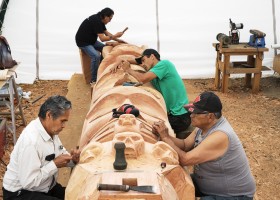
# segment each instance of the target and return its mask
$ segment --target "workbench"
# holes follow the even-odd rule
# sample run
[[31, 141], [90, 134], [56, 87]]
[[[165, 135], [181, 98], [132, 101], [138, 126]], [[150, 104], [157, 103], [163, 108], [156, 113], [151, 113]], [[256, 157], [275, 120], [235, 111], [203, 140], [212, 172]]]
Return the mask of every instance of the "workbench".
[[[258, 93], [259, 89], [262, 67], [262, 61], [264, 56], [264, 52], [268, 51], [268, 48], [257, 48], [249, 46], [247, 43], [234, 44], [224, 47], [218, 43], [213, 43], [213, 47], [215, 48], [217, 53], [216, 58], [215, 86], [217, 89], [221, 89], [224, 93], [228, 91], [228, 83], [230, 74], [245, 74], [245, 85], [248, 87], [252, 87], [252, 93]], [[230, 56], [247, 56], [247, 61], [230, 62]], [[254, 74], [253, 81], [252, 78], [252, 74]]]

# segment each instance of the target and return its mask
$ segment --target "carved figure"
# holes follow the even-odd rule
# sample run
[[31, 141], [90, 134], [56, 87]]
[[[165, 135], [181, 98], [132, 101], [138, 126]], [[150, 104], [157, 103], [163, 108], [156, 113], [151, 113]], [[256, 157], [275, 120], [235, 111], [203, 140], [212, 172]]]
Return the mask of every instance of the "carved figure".
[[[131, 76], [125, 73], [118, 65], [121, 59], [125, 57], [135, 58], [142, 54], [143, 48], [127, 44], [114, 47], [105, 47], [103, 53], [104, 58], [99, 68], [97, 81], [93, 89], [90, 109], [85, 119], [80, 141], [80, 147], [82, 151], [80, 157], [80, 161], [73, 171], [66, 189], [66, 200], [89, 199], [93, 200], [104, 199], [144, 199], [185, 200], [194, 199], [194, 187], [187, 170], [179, 165], [178, 156], [176, 152], [167, 144], [158, 140], [158, 137], [152, 133], [152, 124], [156, 121], [163, 120], [168, 128], [171, 135], [176, 137], [168, 121], [165, 103], [160, 93], [149, 84], [145, 84], [137, 87], [133, 86], [122, 86], [127, 82], [132, 83], [137, 81]], [[99, 183], [137, 186], [150, 185], [156, 188], [155, 193], [144, 193], [131, 190], [127, 192], [102, 190], [98, 191], [97, 187]], [[124, 152], [127, 164], [127, 168], [121, 171], [115, 170], [113, 166], [116, 152], [113, 145], [122, 141], [126, 147]], [[124, 104], [134, 105], [139, 111], [139, 116], [135, 116], [131, 114], [122, 114], [117, 118], [113, 116], [113, 109], [117, 110]], [[144, 71], [141, 66], [133, 65], [134, 70]]]
[[133, 158], [137, 159], [139, 156], [144, 154], [144, 140], [140, 133], [127, 132], [123, 132], [125, 133], [116, 134], [113, 140], [113, 145], [117, 142], [121, 142], [125, 143], [126, 148], [125, 149], [125, 157], [128, 158]]

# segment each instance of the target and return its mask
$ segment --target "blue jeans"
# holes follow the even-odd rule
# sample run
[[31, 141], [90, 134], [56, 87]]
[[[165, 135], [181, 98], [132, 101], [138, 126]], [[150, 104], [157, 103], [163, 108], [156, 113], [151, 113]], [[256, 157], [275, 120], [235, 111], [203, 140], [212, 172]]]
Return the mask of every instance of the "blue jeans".
[[84, 52], [85, 53], [91, 58], [91, 81], [95, 82], [97, 78], [97, 73], [98, 69], [101, 59], [101, 54], [102, 50], [105, 45], [102, 43], [98, 41], [96, 41], [94, 45], [87, 45], [89, 46], [80, 47]]

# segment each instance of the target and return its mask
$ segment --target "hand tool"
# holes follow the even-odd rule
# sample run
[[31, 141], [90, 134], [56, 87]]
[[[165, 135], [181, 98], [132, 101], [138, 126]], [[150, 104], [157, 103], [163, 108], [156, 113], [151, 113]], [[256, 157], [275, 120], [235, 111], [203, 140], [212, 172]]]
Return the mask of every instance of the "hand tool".
[[122, 31], [123, 33], [128, 30], [128, 27], [127, 27]]
[[155, 191], [155, 187], [153, 186], [137, 186], [123, 185], [107, 184], [98, 184], [97, 189], [100, 190], [106, 190], [121, 191], [128, 192], [130, 190], [146, 193], [156, 193]]

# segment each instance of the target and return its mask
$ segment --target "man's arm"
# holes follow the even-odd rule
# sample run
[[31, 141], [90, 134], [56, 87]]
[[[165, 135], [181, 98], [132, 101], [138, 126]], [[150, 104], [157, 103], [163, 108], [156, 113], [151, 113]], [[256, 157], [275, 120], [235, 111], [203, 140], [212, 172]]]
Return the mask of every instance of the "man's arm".
[[178, 154], [181, 165], [193, 165], [213, 160], [217, 159], [221, 156], [227, 151], [228, 147], [228, 138], [226, 134], [222, 132], [215, 132], [210, 135], [202, 142], [195, 148], [192, 149], [194, 143], [196, 131], [193, 131], [190, 136], [183, 140], [169, 136], [168, 129], [163, 122], [156, 122], [153, 126], [153, 130], [157, 132], [160, 136], [162, 140], [171, 146]]
[[180, 162], [181, 164], [186, 165], [191, 165], [198, 164], [218, 159], [220, 157], [225, 154], [228, 148], [229, 143], [228, 136], [224, 133], [220, 131], [218, 131], [211, 134], [196, 147], [190, 151], [186, 153], [182, 154], [182, 153], [179, 154]]
[[123, 34], [123, 32], [119, 32], [113, 35], [113, 34], [106, 30], [105, 29], [104, 33], [102, 33], [98, 34], [99, 39], [103, 42], [106, 41], [108, 41], [113, 40], [121, 43], [125, 43], [124, 41], [119, 39]]
[[100, 33], [99, 35], [98, 33], [98, 38], [103, 42], [112, 40], [113, 36], [112, 34], [108, 35], [104, 34], [105, 33]]
[[[170, 141], [166, 143], [175, 148], [175, 146], [177, 147], [184, 152], [186, 151], [190, 151], [193, 148], [195, 139], [196, 131], [194, 131], [185, 139], [181, 139], [169, 136], [168, 129], [164, 122], [165, 121], [158, 121], [153, 124], [152, 131], [155, 135], [159, 135], [162, 141], [166, 140]], [[166, 139], [167, 138], [169, 139]]]
[[185, 154], [185, 151], [189, 151], [193, 148], [194, 144], [195, 134], [196, 136], [196, 131], [194, 131], [185, 139], [180, 139], [173, 137], [170, 136], [168, 130], [167, 126], [165, 125], [164, 121], [158, 121], [153, 124], [152, 131], [155, 134], [160, 136], [161, 140], [170, 145], [178, 154], [178, 155], [182, 155]]
[[145, 83], [149, 82], [154, 79], [158, 77], [152, 72], [146, 72], [142, 73], [137, 71], [134, 71], [130, 66], [130, 62], [126, 61], [122, 61], [121, 64], [120, 64], [124, 71], [126, 72], [138, 80], [138, 82]]
[[131, 64], [133, 64], [138, 65], [138, 64], [135, 59], [136, 58], [132, 59], [127, 59], [126, 61], [130, 63]]

